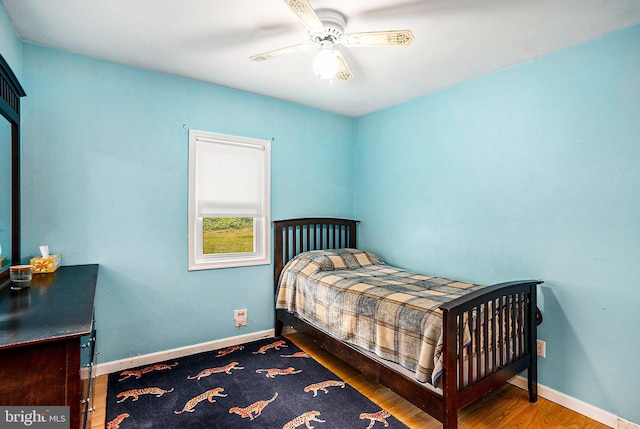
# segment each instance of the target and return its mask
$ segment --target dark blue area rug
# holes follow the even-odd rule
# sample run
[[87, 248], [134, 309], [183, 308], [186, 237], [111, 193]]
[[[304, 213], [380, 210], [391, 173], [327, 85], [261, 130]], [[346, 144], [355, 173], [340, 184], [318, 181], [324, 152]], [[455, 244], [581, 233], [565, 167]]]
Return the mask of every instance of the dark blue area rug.
[[366, 429], [407, 427], [348, 385], [289, 341], [282, 338], [271, 338], [224, 349], [194, 355], [109, 375], [107, 399], [107, 429], [148, 428], [279, 428], [288, 429], [359, 428]]

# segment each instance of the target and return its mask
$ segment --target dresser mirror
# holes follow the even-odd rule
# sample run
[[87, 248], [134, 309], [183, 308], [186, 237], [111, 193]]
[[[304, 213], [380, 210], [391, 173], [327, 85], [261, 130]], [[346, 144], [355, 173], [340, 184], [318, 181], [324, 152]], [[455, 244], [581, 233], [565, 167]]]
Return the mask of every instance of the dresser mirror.
[[20, 98], [26, 95], [18, 80], [4, 58], [0, 54], [0, 193], [0, 288], [8, 282], [9, 265], [19, 264], [20, 252], [20, 189], [19, 185], [20, 127]]

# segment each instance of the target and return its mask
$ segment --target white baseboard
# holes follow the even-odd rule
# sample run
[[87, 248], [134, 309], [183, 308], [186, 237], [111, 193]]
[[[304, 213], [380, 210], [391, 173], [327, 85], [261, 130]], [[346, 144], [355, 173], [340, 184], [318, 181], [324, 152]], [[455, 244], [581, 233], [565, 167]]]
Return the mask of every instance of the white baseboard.
[[[538, 384], [538, 392], [539, 396], [592, 419], [612, 428], [619, 429], [640, 429], [640, 425], [623, 419], [612, 413], [608, 412], [589, 404], [548, 387]], [[523, 389], [527, 390], [527, 378], [522, 376], [517, 376], [508, 381], [512, 384]]]
[[[210, 351], [234, 345], [242, 344], [266, 338], [274, 337], [275, 333], [275, 329], [271, 329], [262, 331], [241, 335], [169, 350], [160, 352], [137, 356], [120, 360], [97, 364], [93, 369], [93, 377], [104, 375], [132, 368], [151, 364], [172, 359], [175, 359], [194, 354]], [[89, 375], [89, 368], [83, 368], [81, 372], [81, 378], [86, 379]]]
[[621, 418], [618, 418], [618, 424], [617, 429], [640, 429], [640, 424], [634, 423]]

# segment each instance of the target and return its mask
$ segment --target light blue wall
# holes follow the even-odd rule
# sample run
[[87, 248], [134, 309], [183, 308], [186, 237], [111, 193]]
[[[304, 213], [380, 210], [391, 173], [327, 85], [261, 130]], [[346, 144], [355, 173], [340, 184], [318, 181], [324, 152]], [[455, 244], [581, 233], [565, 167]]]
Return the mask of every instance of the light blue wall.
[[484, 283], [534, 277], [546, 281], [540, 290], [545, 319], [538, 336], [547, 341], [547, 359], [540, 359], [540, 383], [635, 422], [640, 422], [640, 374], [638, 370], [639, 340], [640, 272], [640, 25], [581, 45], [356, 120], [356, 215], [360, 222], [361, 246], [380, 254], [383, 259], [414, 270]]
[[[23, 147], [22, 202], [23, 260], [35, 254], [40, 244], [48, 244], [53, 252], [61, 252], [64, 265], [100, 263], [96, 302], [100, 363], [273, 328], [272, 266], [187, 272], [187, 194], [188, 128], [276, 140], [272, 145], [272, 219], [314, 215], [353, 217], [353, 201], [351, 192], [353, 123], [352, 119], [264, 97], [189, 80], [128, 67], [27, 43], [23, 44], [23, 85], [28, 94], [24, 104], [22, 143]], [[233, 309], [248, 308], [249, 322], [246, 328], [234, 327]]]

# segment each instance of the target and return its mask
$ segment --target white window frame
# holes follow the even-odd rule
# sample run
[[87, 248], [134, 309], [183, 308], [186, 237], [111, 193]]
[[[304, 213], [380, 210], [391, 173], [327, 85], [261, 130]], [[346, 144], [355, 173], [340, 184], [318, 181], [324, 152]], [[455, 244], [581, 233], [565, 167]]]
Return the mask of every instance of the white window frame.
[[[188, 224], [189, 229], [188, 240], [189, 252], [188, 270], [198, 270], [271, 264], [270, 188], [270, 147], [271, 141], [267, 140], [195, 130], [189, 130], [189, 157]], [[203, 144], [217, 144], [262, 151], [263, 155], [261, 159], [262, 167], [262, 211], [254, 217], [254, 251], [243, 253], [215, 254], [203, 254], [203, 241], [202, 216], [198, 208], [198, 185], [197, 158], [199, 154], [198, 147]], [[253, 217], [241, 215], [237, 217]]]

